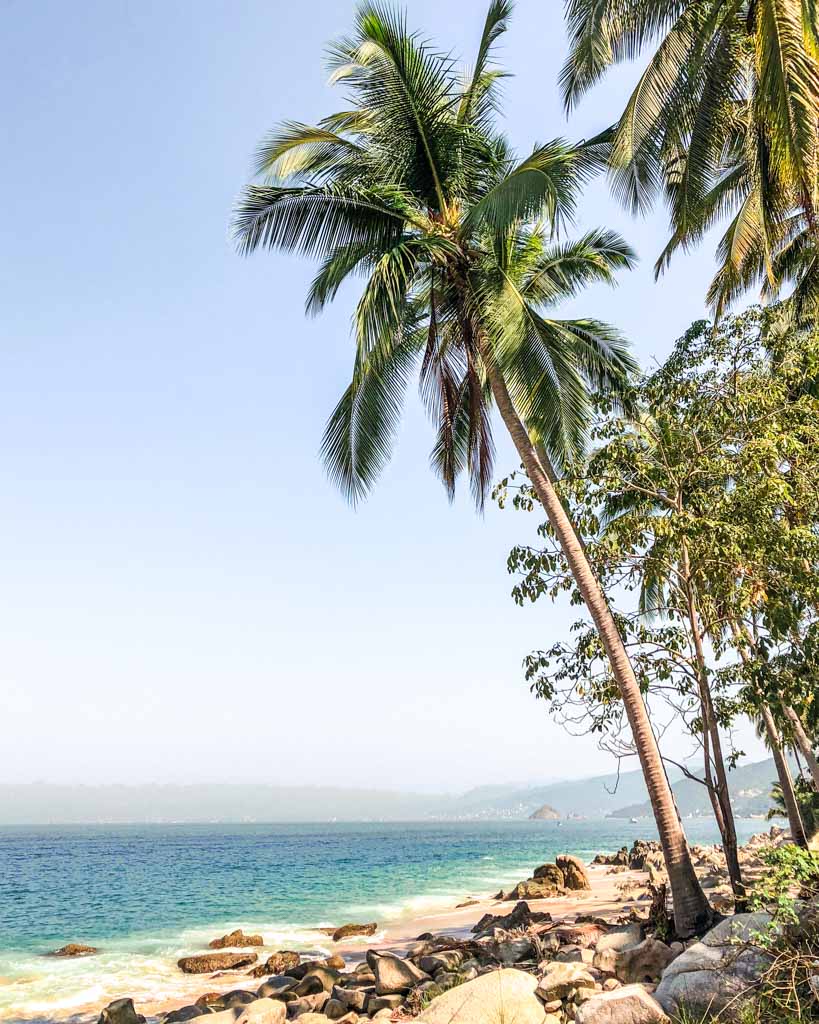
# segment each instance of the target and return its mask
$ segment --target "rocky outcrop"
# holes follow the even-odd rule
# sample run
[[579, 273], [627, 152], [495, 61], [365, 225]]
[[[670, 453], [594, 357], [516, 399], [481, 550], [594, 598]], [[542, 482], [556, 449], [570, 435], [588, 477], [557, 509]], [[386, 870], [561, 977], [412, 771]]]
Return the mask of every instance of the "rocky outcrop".
[[98, 948], [87, 945], [76, 943], [69, 943], [52, 952], [50, 956], [70, 958], [94, 955], [99, 952]]
[[667, 967], [655, 994], [657, 999], [669, 1015], [676, 1016], [686, 1012], [695, 1019], [719, 1014], [722, 1020], [732, 1021], [740, 1019], [747, 1003], [751, 1000], [760, 977], [769, 961], [764, 953], [752, 945], [753, 933], [764, 932], [772, 919], [766, 913], [748, 913], [726, 919], [705, 935], [702, 941], [690, 946]]
[[591, 884], [584, 862], [573, 855], [563, 855], [556, 858], [556, 866], [562, 873], [565, 887], [570, 890], [591, 890]]
[[529, 816], [530, 820], [559, 820], [561, 817], [560, 813], [548, 804], [544, 804]]
[[378, 929], [377, 923], [372, 922], [364, 924], [346, 924], [336, 929], [331, 936], [335, 943], [343, 939], [356, 936], [373, 936]]
[[234, 970], [254, 964], [258, 959], [258, 955], [254, 953], [226, 953], [222, 952], [184, 957], [177, 962], [177, 966], [185, 973], [192, 974], [201, 974], [229, 970]]
[[132, 998], [122, 998], [109, 1003], [102, 1011], [98, 1019], [98, 1024], [146, 1024], [146, 1018], [136, 1012]]
[[237, 929], [232, 932], [215, 939], [208, 943], [208, 948], [213, 949], [237, 948], [248, 947], [257, 947], [265, 945], [262, 935], [246, 935], [241, 929]]
[[649, 994], [642, 985], [635, 984], [600, 993], [595, 995], [578, 1006], [575, 1016], [575, 1024], [666, 1024], [668, 1018], [659, 1002]]
[[537, 981], [531, 974], [510, 968], [490, 972], [446, 992], [433, 999], [417, 1019], [423, 1024], [544, 1024], [544, 1009], [535, 994]]

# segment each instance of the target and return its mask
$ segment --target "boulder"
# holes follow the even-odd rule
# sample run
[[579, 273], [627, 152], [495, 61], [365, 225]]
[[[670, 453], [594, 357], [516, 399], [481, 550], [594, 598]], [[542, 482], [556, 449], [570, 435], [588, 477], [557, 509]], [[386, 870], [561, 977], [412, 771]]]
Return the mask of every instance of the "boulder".
[[668, 1019], [662, 1007], [657, 1000], [648, 993], [642, 985], [636, 984], [621, 987], [615, 990], [596, 994], [578, 1006], [575, 1016], [575, 1024], [666, 1024]]
[[617, 952], [614, 972], [619, 979], [626, 984], [658, 981], [668, 965], [674, 958], [674, 954], [667, 944], [652, 938], [647, 938], [642, 943]]
[[69, 958], [93, 955], [99, 952], [98, 948], [87, 945], [76, 943], [69, 943], [49, 954], [56, 957], [64, 957]]
[[[298, 1018], [301, 1024], [327, 1024], [327, 1018], [321, 1013], [309, 1011], [299, 1014]], [[212, 1024], [212, 1021], [203, 1021], [202, 1024]]]
[[556, 865], [563, 875], [565, 887], [570, 890], [586, 890], [591, 889], [590, 879], [585, 865], [581, 859], [568, 854], [556, 857]]
[[286, 951], [278, 951], [270, 955], [263, 965], [258, 965], [248, 972], [251, 977], [261, 977], [267, 975], [280, 975], [293, 968], [299, 966], [301, 958], [298, 952]]
[[596, 946], [598, 952], [609, 949], [619, 951], [639, 944], [643, 938], [643, 926], [637, 922], [608, 929], [599, 939]]
[[284, 1024], [286, 1017], [286, 1009], [285, 1004], [275, 999], [263, 998], [257, 999], [245, 1006], [241, 1013], [237, 1018], [236, 1024]]
[[[313, 967], [310, 967], [302, 980], [301, 985], [305, 985], [310, 982], [310, 979], [317, 979], [324, 991], [330, 992], [340, 979], [340, 973], [335, 969], [319, 964]], [[300, 992], [298, 994], [309, 994], [306, 990], [304, 993]]]
[[226, 953], [225, 952], [182, 957], [176, 965], [186, 974], [201, 974], [227, 970], [234, 970], [254, 964], [258, 959], [258, 955], [254, 953]]
[[592, 865], [614, 865], [627, 867], [629, 858], [628, 847], [624, 846], [616, 853], [612, 854], [597, 854], [592, 861]]
[[440, 970], [457, 970], [465, 960], [465, 952], [458, 950], [442, 950], [442, 951], [417, 958], [416, 963], [420, 970], [429, 975], [433, 975]]
[[299, 997], [303, 997], [317, 994], [321, 992], [329, 992], [335, 982], [335, 979], [327, 981], [319, 975], [315, 974], [308, 974], [298, 982], [292, 991]]
[[[488, 943], [488, 948], [497, 960], [505, 966], [511, 966], [516, 963], [530, 959], [535, 956], [535, 950], [531, 938], [525, 935], [517, 935], [496, 939]], [[440, 980], [437, 976], [435, 980]]]
[[343, 939], [356, 936], [373, 936], [378, 929], [377, 923], [372, 922], [364, 924], [346, 924], [336, 929], [332, 934], [333, 941], [337, 942]]
[[285, 994], [294, 990], [299, 983], [297, 979], [287, 976], [277, 975], [273, 975], [264, 983], [260, 987], [257, 991], [258, 998], [278, 998]]
[[195, 1004], [190, 1004], [168, 1013], [162, 1017], [162, 1024], [180, 1024], [191, 1020], [203, 1014], [203, 1007]]
[[370, 995], [374, 994], [374, 989], [360, 988], [349, 988], [336, 985], [331, 992], [332, 999], [341, 1002], [347, 1011], [352, 1010], [358, 1013], [363, 1013], [366, 1007]]
[[331, 997], [327, 1001], [324, 1006], [323, 1012], [326, 1017], [332, 1020], [338, 1020], [346, 1015], [348, 1011], [346, 1005], [339, 1000]]
[[590, 948], [584, 948], [575, 945], [571, 945], [560, 948], [555, 958], [557, 962], [592, 964], [595, 956], [594, 950]]
[[287, 1014], [289, 1018], [299, 1017], [309, 1013], [322, 1013], [324, 1007], [329, 999], [329, 993], [322, 991], [293, 999], [287, 1003]]
[[672, 1018], [684, 1012], [697, 1019], [720, 1014], [723, 1020], [732, 1021], [740, 1019], [746, 1006], [751, 1000], [762, 973], [770, 961], [764, 953], [750, 944], [755, 933], [764, 932], [770, 923], [770, 915], [762, 912], [736, 915], [723, 921], [703, 937], [702, 941], [693, 944], [669, 964], [655, 993], [657, 999]]
[[543, 1006], [535, 995], [536, 979], [528, 973], [511, 968], [492, 971], [464, 984], [458, 986], [434, 998], [418, 1017], [421, 1024], [543, 1024], [544, 1016]]
[[564, 999], [572, 989], [589, 988], [594, 990], [595, 980], [583, 964], [553, 962], [546, 965], [543, 975], [537, 985], [537, 995], [545, 1003], [558, 999]]
[[404, 997], [396, 993], [391, 994], [379, 995], [372, 996], [367, 1005], [367, 1012], [372, 1016], [385, 1009], [392, 1011], [402, 1005], [404, 1001]]
[[215, 939], [208, 943], [208, 948], [213, 949], [235, 948], [248, 947], [256, 947], [265, 945], [262, 935], [246, 935], [241, 929], [237, 929], [232, 932]]
[[129, 998], [120, 998], [110, 1003], [102, 1010], [98, 1020], [98, 1024], [146, 1024], [146, 1018], [135, 1011], [133, 999]]
[[369, 950], [366, 956], [367, 962], [375, 975], [376, 995], [381, 996], [407, 992], [411, 988], [423, 981], [430, 980], [428, 975], [415, 966], [411, 961], [403, 959], [391, 953]]
[[541, 880], [534, 878], [519, 882], [509, 893], [503, 896], [504, 901], [516, 900], [543, 899], [555, 896], [563, 892], [562, 882], [559, 886], [552, 880], [544, 876]]

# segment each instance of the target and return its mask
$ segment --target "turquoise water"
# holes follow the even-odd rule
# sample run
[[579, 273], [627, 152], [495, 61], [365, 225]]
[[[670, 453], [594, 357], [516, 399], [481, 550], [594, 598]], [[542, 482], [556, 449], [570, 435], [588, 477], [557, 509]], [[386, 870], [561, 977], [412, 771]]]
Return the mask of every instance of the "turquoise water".
[[[109, 999], [126, 994], [141, 998], [174, 998], [192, 987], [204, 991], [206, 983], [181, 977], [174, 965], [179, 956], [200, 951], [210, 939], [236, 927], [263, 934], [267, 947], [329, 951], [327, 940], [314, 929], [351, 921], [390, 923], [451, 907], [468, 895], [484, 895], [528, 875], [533, 867], [565, 851], [586, 858], [652, 834], [648, 825], [608, 820], [558, 823], [525, 821], [379, 824], [13, 827], [0, 828], [0, 1020], [52, 1020], [78, 1012], [83, 1019]], [[42, 955], [69, 941], [99, 946], [101, 955], [79, 960], [53, 960]], [[715, 842], [718, 836], [710, 821], [686, 822], [690, 842]], [[741, 839], [762, 828], [761, 822], [740, 822]]]

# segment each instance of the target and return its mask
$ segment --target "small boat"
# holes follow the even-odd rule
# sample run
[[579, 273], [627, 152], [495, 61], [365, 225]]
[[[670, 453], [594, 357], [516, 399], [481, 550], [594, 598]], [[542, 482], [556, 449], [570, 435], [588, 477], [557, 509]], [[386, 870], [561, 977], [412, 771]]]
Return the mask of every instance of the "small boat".
[[639, 823], [638, 822], [638, 820], [636, 817], [632, 817], [630, 820], [630, 823], [635, 824]]

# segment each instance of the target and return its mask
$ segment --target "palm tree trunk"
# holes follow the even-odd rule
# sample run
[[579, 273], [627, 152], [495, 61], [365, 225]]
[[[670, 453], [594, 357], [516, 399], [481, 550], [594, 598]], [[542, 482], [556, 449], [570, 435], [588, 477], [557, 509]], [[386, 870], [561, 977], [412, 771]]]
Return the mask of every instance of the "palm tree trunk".
[[[681, 549], [681, 571], [695, 656], [697, 681], [703, 720], [703, 729], [710, 742], [704, 742], [707, 781], [713, 786], [713, 799], [715, 814], [720, 831], [730, 881], [738, 913], [745, 909], [746, 895], [738, 853], [738, 841], [719, 729], [708, 679], [701, 623], [691, 571], [687, 544], [683, 541]], [[715, 783], [710, 779], [709, 746], [712, 755]]]
[[610, 608], [585, 553], [579, 537], [550, 479], [554, 474], [551, 466], [542, 464], [512, 401], [502, 375], [487, 347], [481, 344], [481, 354], [495, 401], [535, 491], [545, 510], [579, 590], [594, 621], [620, 691], [642, 768], [661, 842], [673, 898], [675, 928], [679, 937], [687, 937], [704, 931], [712, 919], [712, 912], [695, 873], [682, 826], [637, 679]]
[[808, 844], [789, 767], [786, 760], [780, 738], [772, 713], [767, 704], [763, 704], [761, 708], [761, 715], [768, 737], [776, 767], [789, 822], [792, 840], [798, 847], [807, 848]]
[[793, 707], [783, 701], [783, 712], [791, 724], [795, 741], [807, 764], [815, 790], [819, 793], [819, 762], [814, 752], [812, 743], [805, 730], [800, 717]]

